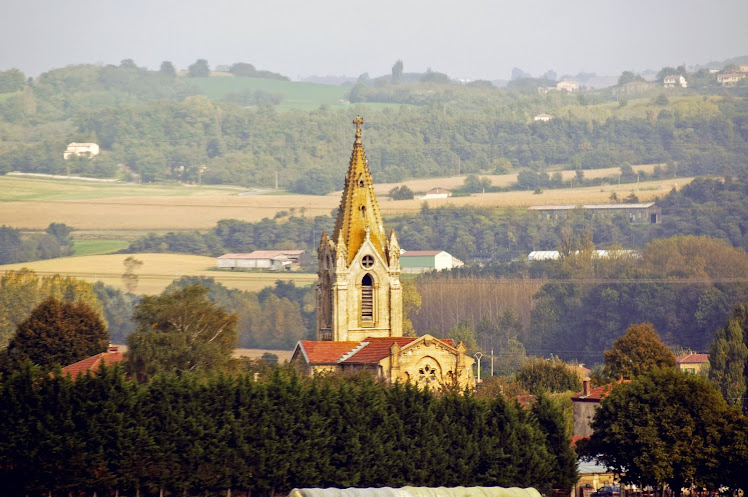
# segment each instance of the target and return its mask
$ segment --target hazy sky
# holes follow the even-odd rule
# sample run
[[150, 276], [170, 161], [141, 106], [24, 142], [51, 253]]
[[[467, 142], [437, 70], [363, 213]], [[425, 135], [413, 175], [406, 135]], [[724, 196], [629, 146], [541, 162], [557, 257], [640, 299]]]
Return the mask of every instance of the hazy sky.
[[162, 60], [170, 60], [181, 70], [199, 58], [207, 59], [211, 67], [240, 61], [253, 63], [257, 68], [283, 73], [294, 79], [310, 75], [358, 75], [366, 71], [372, 76], [389, 73], [394, 62], [402, 58], [406, 72], [419, 72], [430, 68], [457, 77], [476, 79], [508, 79], [515, 65], [536, 76], [552, 68], [559, 76], [583, 71], [616, 76], [624, 70], [642, 70], [720, 60], [748, 53], [748, 0], [491, 0], [347, 0], [0, 0], [0, 71], [16, 67], [33, 76], [50, 69], [78, 63], [118, 64], [123, 59], [132, 57], [138, 65], [157, 70]]

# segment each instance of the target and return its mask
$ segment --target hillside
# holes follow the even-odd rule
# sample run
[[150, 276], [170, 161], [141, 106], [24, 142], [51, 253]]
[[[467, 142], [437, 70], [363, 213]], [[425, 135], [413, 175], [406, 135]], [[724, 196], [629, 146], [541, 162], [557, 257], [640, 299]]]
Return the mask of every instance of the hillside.
[[[690, 88], [665, 91], [656, 85], [634, 94], [621, 87], [567, 94], [563, 92], [538, 93], [536, 80], [521, 81], [507, 89], [487, 85], [460, 85], [443, 78], [391, 84], [382, 77], [350, 88], [270, 79], [229, 77], [181, 78], [129, 66], [101, 66], [81, 65], [48, 71], [30, 85], [23, 80], [0, 100], [3, 140], [0, 144], [0, 173], [14, 171], [124, 179], [148, 183], [225, 184], [264, 189], [278, 187], [303, 194], [324, 195], [339, 187], [352, 137], [350, 122], [357, 114], [363, 115], [367, 158], [376, 183], [398, 183], [412, 179], [468, 174], [499, 175], [524, 171], [588, 170], [637, 164], [665, 164], [661, 172], [668, 177], [720, 174], [745, 168], [745, 151], [748, 146], [746, 87], [722, 88], [708, 72], [688, 74]], [[93, 159], [62, 160], [62, 152], [68, 142], [94, 140], [103, 151]], [[554, 116], [550, 122], [533, 121], [541, 112]]]

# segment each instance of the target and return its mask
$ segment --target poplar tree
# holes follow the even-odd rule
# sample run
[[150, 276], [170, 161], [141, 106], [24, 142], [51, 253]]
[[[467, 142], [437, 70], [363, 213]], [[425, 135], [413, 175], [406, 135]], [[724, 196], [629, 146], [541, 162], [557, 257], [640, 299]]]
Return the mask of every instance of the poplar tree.
[[726, 324], [717, 331], [710, 347], [709, 358], [710, 365], [709, 372], [709, 378], [718, 388], [729, 405], [735, 406], [739, 409], [743, 409], [745, 404], [744, 399], [746, 395], [746, 370], [748, 366], [748, 349], [746, 345], [743, 327], [745, 323], [745, 309], [744, 305], [738, 305], [733, 310]]

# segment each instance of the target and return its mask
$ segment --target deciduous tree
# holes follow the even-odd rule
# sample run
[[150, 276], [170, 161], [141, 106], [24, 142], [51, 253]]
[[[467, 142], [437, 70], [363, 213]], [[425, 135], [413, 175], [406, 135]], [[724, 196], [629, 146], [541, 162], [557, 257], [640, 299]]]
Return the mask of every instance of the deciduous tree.
[[[671, 369], [656, 369], [629, 382], [617, 385], [603, 402], [595, 415], [592, 425], [595, 433], [586, 441], [582, 441], [578, 447], [583, 457], [596, 458], [621, 477], [622, 482], [640, 485], [656, 485], [667, 483], [676, 496], [680, 496], [681, 489], [692, 484], [700, 486], [719, 486], [721, 482], [714, 481], [723, 453], [738, 449], [727, 445], [732, 427], [727, 422], [729, 408], [717, 390], [700, 376], [687, 374]], [[726, 475], [720, 477], [727, 480]]]
[[136, 306], [133, 316], [138, 331], [128, 337], [128, 370], [140, 379], [145, 380], [160, 372], [171, 371], [183, 372], [200, 370], [221, 369], [230, 363], [232, 352], [236, 344], [236, 314], [230, 314], [207, 298], [207, 289], [198, 285], [190, 285], [173, 291], [168, 291], [159, 296], [147, 296]]
[[624, 377], [630, 379], [654, 369], [675, 367], [675, 358], [673, 354], [660, 340], [653, 326], [649, 322], [630, 326], [624, 335], [616, 340], [610, 350], [604, 351], [605, 365], [604, 374], [610, 378]]
[[98, 312], [83, 302], [64, 302], [53, 297], [49, 297], [32, 311], [28, 317], [18, 325], [16, 333], [4, 354], [4, 370], [13, 369], [23, 362], [28, 360], [45, 368], [58, 364], [64, 366], [105, 351], [109, 342], [106, 324], [102, 320]]

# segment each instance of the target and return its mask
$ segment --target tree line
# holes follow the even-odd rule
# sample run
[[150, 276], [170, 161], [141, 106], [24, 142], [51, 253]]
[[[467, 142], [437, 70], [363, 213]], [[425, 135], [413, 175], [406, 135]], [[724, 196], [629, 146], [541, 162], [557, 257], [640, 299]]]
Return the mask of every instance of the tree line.
[[[470, 264], [451, 273], [458, 276], [502, 276], [514, 270], [504, 263], [523, 258], [532, 250], [558, 250], [566, 232], [576, 233], [589, 232], [595, 248], [623, 247], [627, 249], [641, 249], [651, 240], [679, 235], [704, 235], [729, 241], [734, 247], [748, 248], [748, 180], [748, 174], [735, 177], [719, 178], [698, 178], [679, 190], [672, 190], [656, 202], [662, 209], [662, 224], [632, 224], [625, 213], [603, 216], [579, 208], [558, 219], [545, 219], [537, 212], [524, 209], [493, 209], [451, 206], [431, 208], [425, 205], [414, 215], [393, 216], [386, 220], [387, 227], [395, 229], [401, 246], [409, 250], [425, 250], [442, 249], [466, 262], [481, 262], [481, 266]], [[331, 231], [336, 213], [311, 219], [293, 209], [289, 212], [281, 212], [274, 218], [251, 223], [237, 220], [221, 220], [209, 233], [189, 232], [176, 232], [163, 235], [150, 234], [131, 243], [128, 252], [173, 252], [215, 256], [229, 252], [248, 252], [254, 250], [293, 246], [311, 251], [315, 250], [322, 230]]]
[[73, 254], [73, 241], [70, 235], [74, 229], [62, 223], [52, 223], [41, 233], [24, 234], [20, 230], [4, 225], [0, 227], [0, 264], [8, 264], [63, 257]]
[[[0, 103], [0, 112], [12, 132], [0, 159], [0, 171], [60, 173], [70, 168], [73, 173], [109, 177], [119, 174], [149, 182], [168, 180], [262, 186], [273, 186], [277, 175], [282, 187], [305, 193], [324, 194], [337, 188], [347, 166], [339, 151], [350, 149], [350, 120], [364, 109], [335, 110], [325, 107], [310, 111], [276, 112], [274, 95], [233, 95], [236, 103], [211, 101], [168, 71], [148, 71], [125, 61], [119, 66], [76, 66], [53, 70], [20, 87], [12, 80], [9, 85], [17, 90]], [[389, 85], [386, 90], [402, 96], [395, 101], [408, 104], [395, 111], [366, 108], [366, 141], [369, 164], [376, 182], [398, 182], [410, 177], [447, 176], [456, 173], [506, 172], [523, 168], [542, 173], [550, 166], [585, 169], [644, 163], [671, 163], [673, 174], [695, 175], [743, 169], [747, 137], [745, 124], [748, 105], [740, 98], [715, 98], [707, 101], [651, 102], [645, 118], [614, 111], [596, 111], [569, 95], [528, 95], [516, 90], [426, 82], [413, 85]], [[61, 153], [68, 141], [97, 141], [104, 152], [92, 160], [63, 161]], [[548, 123], [533, 122], [534, 114], [553, 111], [558, 115]], [[242, 66], [235, 69], [242, 74], [252, 68]]]
[[554, 488], [570, 489], [576, 481], [576, 462], [562, 415], [545, 396], [528, 410], [499, 396], [484, 400], [469, 393], [440, 395], [408, 385], [383, 386], [369, 376], [304, 379], [289, 369], [277, 369], [257, 382], [251, 374], [200, 377], [193, 375], [160, 375], [144, 385], [127, 379], [119, 367], [73, 380], [58, 373], [50, 375], [28, 364], [0, 381], [0, 496], [56, 492], [139, 493], [143, 495], [190, 495], [231, 490], [261, 496], [285, 493], [294, 487], [441, 486], [532, 486], [546, 492]]

